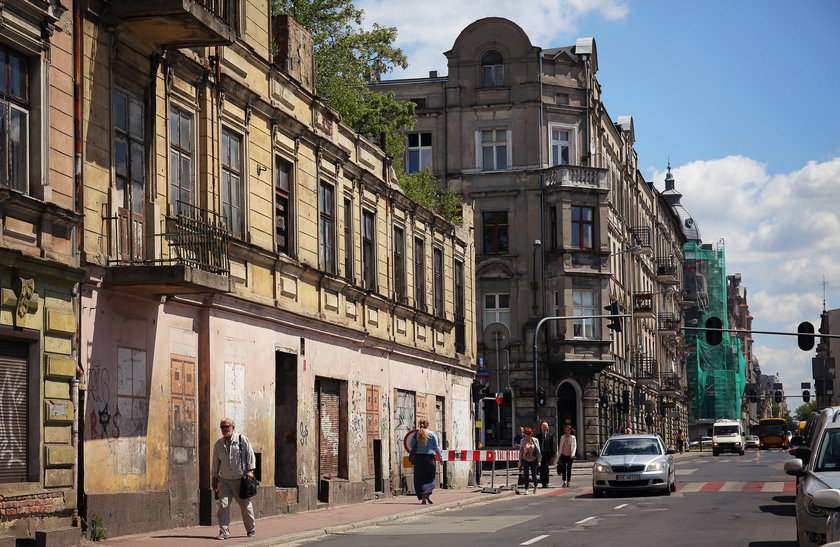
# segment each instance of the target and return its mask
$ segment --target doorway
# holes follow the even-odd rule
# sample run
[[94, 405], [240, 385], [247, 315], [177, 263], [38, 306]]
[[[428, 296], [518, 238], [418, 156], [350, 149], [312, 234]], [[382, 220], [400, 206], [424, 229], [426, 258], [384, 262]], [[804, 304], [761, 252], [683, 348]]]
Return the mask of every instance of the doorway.
[[[573, 384], [569, 382], [564, 382], [558, 387], [557, 398], [557, 433], [558, 437], [563, 434], [566, 425], [572, 426], [573, 430], [578, 429], [578, 401], [577, 392]], [[582, 445], [580, 433], [576, 433], [578, 440], [579, 452]]]

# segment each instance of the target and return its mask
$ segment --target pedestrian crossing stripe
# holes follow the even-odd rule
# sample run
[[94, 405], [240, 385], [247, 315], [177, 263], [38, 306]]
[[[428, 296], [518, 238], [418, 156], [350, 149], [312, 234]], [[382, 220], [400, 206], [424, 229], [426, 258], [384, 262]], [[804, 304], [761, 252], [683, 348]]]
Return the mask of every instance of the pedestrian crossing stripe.
[[[692, 482], [680, 482], [678, 481], [676, 485], [676, 491], [682, 493], [732, 492], [769, 493], [796, 493], [796, 483], [793, 481], [752, 481], [754, 482], [728, 481]], [[571, 488], [559, 488], [543, 495], [559, 495], [569, 491]], [[593, 492], [589, 488], [584, 494]], [[581, 494], [578, 490], [575, 494]]]

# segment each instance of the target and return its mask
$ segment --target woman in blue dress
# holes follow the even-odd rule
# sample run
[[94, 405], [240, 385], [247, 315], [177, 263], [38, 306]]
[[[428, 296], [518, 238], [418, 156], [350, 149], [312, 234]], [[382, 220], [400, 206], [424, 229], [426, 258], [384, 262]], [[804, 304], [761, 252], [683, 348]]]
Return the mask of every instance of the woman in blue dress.
[[418, 431], [409, 440], [409, 449], [415, 449], [414, 470], [414, 484], [416, 495], [422, 504], [433, 503], [430, 497], [435, 486], [436, 470], [436, 456], [442, 460], [439, 442], [436, 434], [428, 428], [428, 420], [420, 420]]

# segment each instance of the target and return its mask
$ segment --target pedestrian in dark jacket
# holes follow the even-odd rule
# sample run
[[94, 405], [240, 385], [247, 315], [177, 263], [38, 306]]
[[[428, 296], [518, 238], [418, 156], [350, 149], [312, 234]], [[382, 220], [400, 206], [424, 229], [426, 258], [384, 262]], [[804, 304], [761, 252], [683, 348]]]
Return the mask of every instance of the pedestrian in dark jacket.
[[557, 452], [556, 442], [553, 434], [549, 432], [549, 424], [545, 421], [540, 422], [540, 430], [535, 437], [539, 442], [542, 455], [541, 463], [538, 469], [540, 482], [543, 489], [548, 487], [550, 472], [550, 467], [553, 463]]

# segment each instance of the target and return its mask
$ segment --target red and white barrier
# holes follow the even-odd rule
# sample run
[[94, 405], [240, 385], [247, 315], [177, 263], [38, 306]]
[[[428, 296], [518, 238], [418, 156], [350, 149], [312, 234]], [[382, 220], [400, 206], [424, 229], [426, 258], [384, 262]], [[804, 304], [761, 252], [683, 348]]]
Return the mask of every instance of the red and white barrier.
[[467, 461], [471, 462], [488, 461], [517, 461], [519, 458], [519, 450], [441, 450], [443, 461]]

